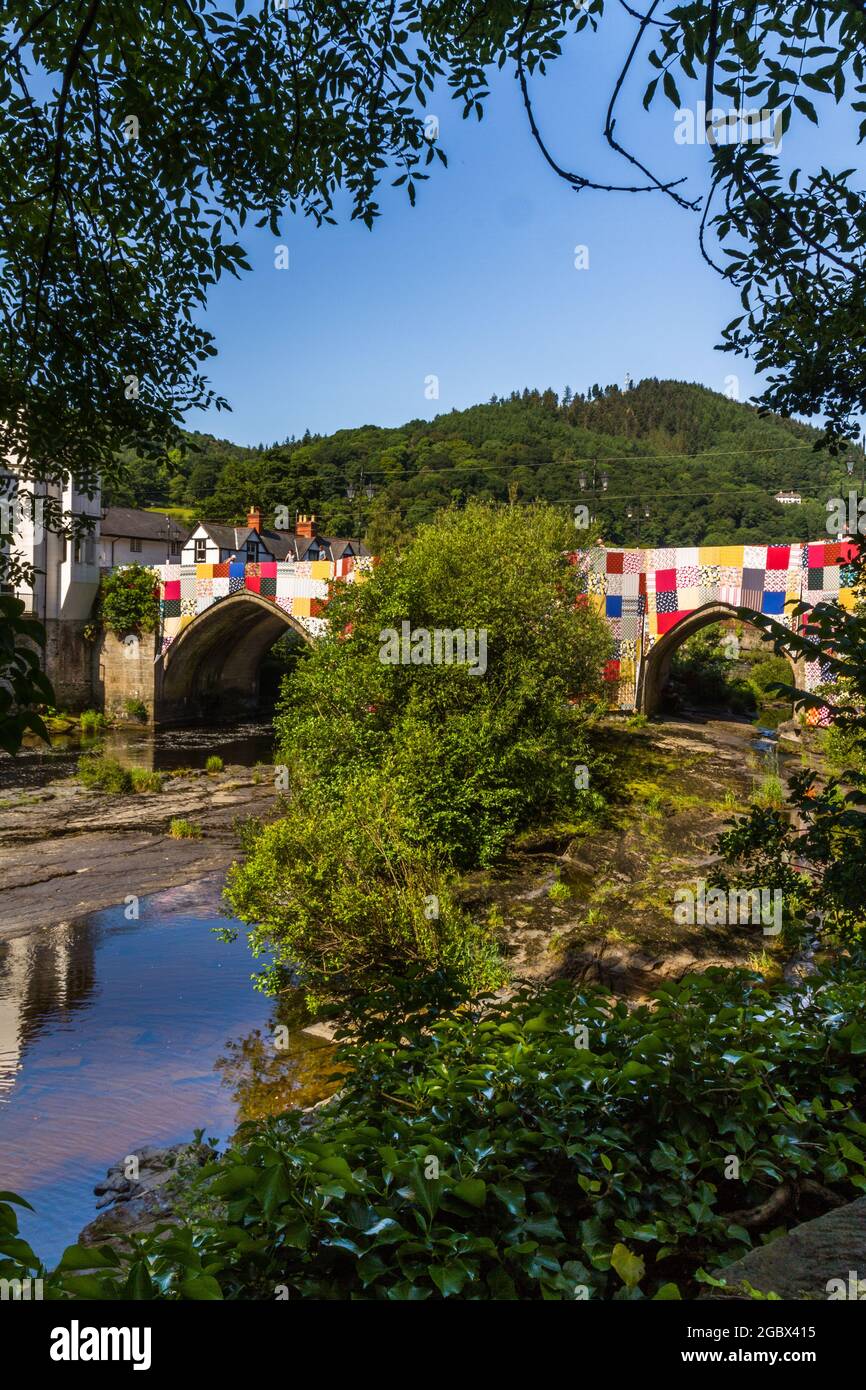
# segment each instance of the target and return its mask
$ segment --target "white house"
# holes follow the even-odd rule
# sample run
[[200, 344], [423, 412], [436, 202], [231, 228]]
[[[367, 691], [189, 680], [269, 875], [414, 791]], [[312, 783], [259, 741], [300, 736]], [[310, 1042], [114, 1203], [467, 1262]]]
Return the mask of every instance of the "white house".
[[181, 526], [177, 521], [161, 513], [125, 507], [108, 507], [102, 514], [99, 529], [98, 551], [100, 568], [109, 568], [134, 563], [146, 565], [180, 564], [183, 545], [189, 535], [189, 528]]
[[[70, 480], [62, 486], [31, 481], [21, 482], [10, 470], [2, 474], [4, 517], [2, 526], [4, 551], [35, 571], [31, 582], [15, 581], [15, 594], [24, 601], [28, 612], [47, 624], [57, 620], [82, 621], [89, 616], [99, 579], [97, 544], [100, 504], [98, 496], [90, 498], [76, 489]], [[48, 527], [45, 503], [49, 498], [66, 518], [90, 517], [93, 524], [91, 530], [72, 539], [58, 534]]]
[[218, 564], [233, 560], [243, 563], [254, 563], [289, 560], [293, 561], [336, 560], [348, 557], [369, 556], [368, 550], [360, 541], [343, 538], [326, 538], [318, 535], [317, 517], [300, 514], [297, 518], [295, 532], [271, 530], [263, 526], [259, 508], [252, 508], [248, 514], [246, 526], [234, 526], [200, 521], [189, 535], [182, 549], [181, 564]]

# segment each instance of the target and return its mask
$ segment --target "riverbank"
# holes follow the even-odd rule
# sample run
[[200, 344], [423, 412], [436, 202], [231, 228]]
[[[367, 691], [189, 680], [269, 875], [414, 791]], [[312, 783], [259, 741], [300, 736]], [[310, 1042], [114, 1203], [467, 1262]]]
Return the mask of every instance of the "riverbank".
[[745, 814], [769, 781], [783, 782], [807, 762], [817, 766], [817, 755], [796, 734], [787, 740], [749, 723], [707, 715], [691, 719], [669, 717], [638, 727], [610, 720], [598, 743], [615, 762], [615, 793], [593, 823], [575, 834], [573, 827], [545, 827], [522, 834], [496, 867], [463, 876], [458, 896], [469, 913], [490, 920], [513, 977], [540, 983], [559, 977], [600, 983], [615, 993], [644, 998], [660, 983], [715, 966], [750, 967], [772, 975], [784, 968], [785, 948], [780, 938], [763, 934], [761, 926], [694, 926], [675, 921], [675, 892], [709, 878], [717, 859], [713, 843], [733, 816]]
[[[40, 788], [6, 783], [0, 806], [0, 890], [5, 908], [0, 921], [0, 938], [16, 937], [37, 927], [68, 924], [106, 907], [168, 888], [190, 884], [216, 871], [226, 871], [238, 853], [238, 827], [249, 818], [268, 818], [279, 800], [272, 767], [230, 765], [217, 775], [190, 769], [166, 778], [163, 791], [112, 795], [83, 787], [74, 777], [54, 781]], [[201, 838], [177, 839], [168, 834], [172, 820], [186, 820], [201, 831]]]

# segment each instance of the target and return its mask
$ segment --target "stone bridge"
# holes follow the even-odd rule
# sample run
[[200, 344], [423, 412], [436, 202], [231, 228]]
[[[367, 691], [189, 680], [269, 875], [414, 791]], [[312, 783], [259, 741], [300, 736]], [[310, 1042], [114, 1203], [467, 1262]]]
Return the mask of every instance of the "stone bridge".
[[[350, 558], [338, 561], [166, 565], [159, 569], [161, 626], [152, 639], [103, 639], [99, 671], [103, 707], [110, 713], [120, 712], [129, 699], [141, 700], [155, 723], [180, 722], [216, 712], [241, 713], [256, 710], [259, 691], [259, 668], [266, 651], [288, 630], [309, 642], [325, 629], [324, 610], [333, 580], [359, 581], [372, 562]], [[612, 703], [625, 710], [655, 711], [666, 683], [673, 654], [686, 638], [711, 623], [742, 616], [741, 609], [772, 616], [789, 627], [795, 605], [833, 599], [853, 609], [851, 560], [857, 549], [853, 542], [843, 541], [804, 544], [712, 546], [642, 550], [597, 548], [575, 553], [574, 559], [586, 570], [589, 602], [606, 617], [615, 644], [605, 672]], [[822, 683], [821, 663], [805, 661], [794, 666], [795, 683], [808, 690]]]
[[[672, 656], [685, 639], [710, 623], [741, 616], [740, 608], [771, 616], [789, 628], [793, 621], [792, 611], [801, 601], [813, 605], [824, 600], [837, 600], [849, 610], [854, 606], [852, 559], [858, 547], [850, 541], [826, 541], [806, 544], [710, 546], [643, 550], [596, 548], [577, 553], [577, 560], [586, 570], [590, 603], [605, 616], [614, 638], [614, 652], [606, 671], [613, 703], [624, 709], [654, 713], [668, 677]], [[792, 662], [798, 685], [810, 691], [823, 682], [820, 662]], [[810, 712], [808, 717], [817, 721], [819, 711]]]
[[159, 566], [160, 629], [152, 638], [118, 640], [106, 637], [100, 657], [100, 678], [103, 707], [110, 713], [121, 712], [129, 699], [141, 700], [155, 724], [181, 722], [216, 713], [235, 714], [255, 711], [258, 702], [260, 665], [265, 654], [287, 630], [310, 642], [325, 629], [323, 614], [333, 580], [355, 582], [363, 578], [371, 562], [348, 557], [338, 561], [196, 564]]

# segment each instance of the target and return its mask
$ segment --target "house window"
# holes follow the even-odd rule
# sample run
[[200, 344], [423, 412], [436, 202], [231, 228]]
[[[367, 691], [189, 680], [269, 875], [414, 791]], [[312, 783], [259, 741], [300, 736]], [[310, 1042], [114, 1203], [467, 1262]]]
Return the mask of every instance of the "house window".
[[307, 560], [314, 561], [318, 560], [320, 554], [318, 548], [314, 547], [310, 547], [307, 552], [306, 557]]
[[207, 544], [207, 539], [196, 539], [194, 545], [194, 558], [196, 564], [202, 564], [206, 562]]
[[254, 542], [248, 542], [246, 546], [246, 559], [247, 563], [256, 563], [258, 559], [258, 544]]
[[142, 542], [141, 538], [131, 538], [130, 543], [130, 549], [132, 553], [137, 554], [142, 553]]
[[73, 555], [74, 563], [90, 565], [94, 564], [95, 552], [95, 541], [92, 535], [85, 536], [76, 536], [73, 549]]
[[180, 559], [181, 553], [181, 547], [179, 539], [175, 539], [170, 541], [169, 552], [169, 558], [175, 560]]

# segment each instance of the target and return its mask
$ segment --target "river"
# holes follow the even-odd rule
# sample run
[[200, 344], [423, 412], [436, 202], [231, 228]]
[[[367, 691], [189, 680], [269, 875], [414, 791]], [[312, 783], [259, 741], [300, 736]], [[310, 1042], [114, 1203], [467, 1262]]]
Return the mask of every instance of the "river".
[[[21, 1212], [21, 1230], [49, 1265], [97, 1213], [92, 1188], [110, 1165], [144, 1144], [169, 1144], [191, 1139], [196, 1128], [225, 1141], [243, 1119], [310, 1104], [326, 1093], [333, 1049], [305, 1030], [294, 999], [277, 1006], [254, 988], [251, 977], [256, 967], [242, 931], [235, 943], [223, 943], [214, 932], [230, 923], [221, 910], [222, 873], [140, 899], [138, 919], [128, 920], [123, 905], [92, 913], [86, 919], [47, 926], [0, 942], [0, 1188], [16, 1191], [32, 1204], [36, 1213]], [[201, 766], [212, 753], [245, 766], [271, 757], [272, 736], [268, 725], [251, 724], [217, 730], [125, 731], [106, 739], [112, 756], [158, 768]], [[67, 746], [44, 752], [25, 752], [15, 769], [15, 785], [43, 786], [72, 772], [79, 749]], [[277, 1052], [270, 1041], [276, 1021], [290, 1024], [289, 1049]]]

